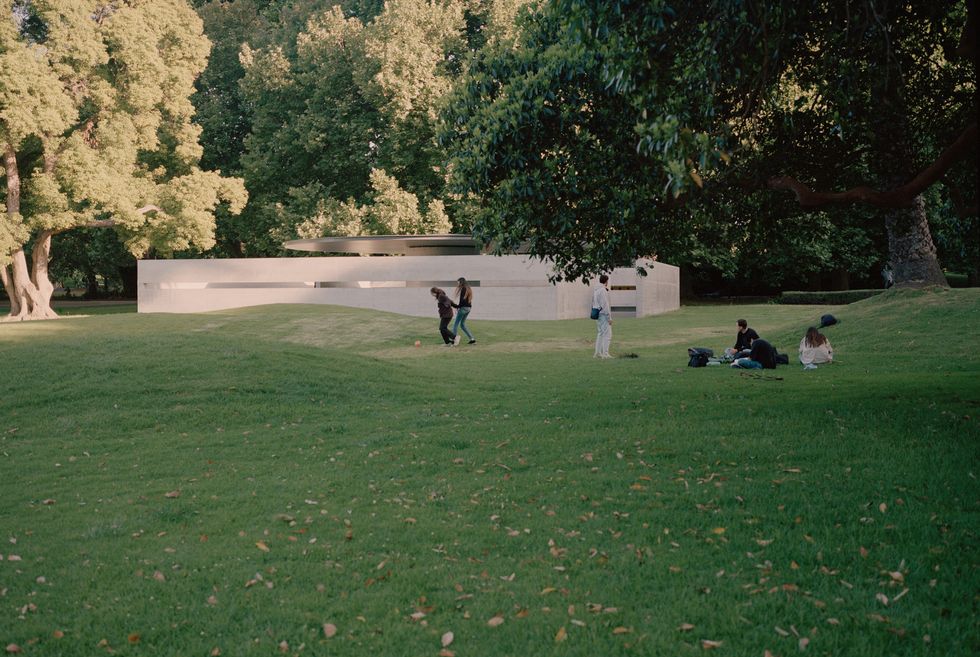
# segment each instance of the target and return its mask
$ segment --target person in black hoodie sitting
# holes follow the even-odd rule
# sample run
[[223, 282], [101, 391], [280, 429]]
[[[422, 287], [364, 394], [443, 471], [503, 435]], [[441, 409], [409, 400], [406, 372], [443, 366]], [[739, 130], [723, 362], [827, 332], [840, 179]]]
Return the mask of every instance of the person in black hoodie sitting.
[[748, 357], [737, 358], [730, 366], [734, 368], [755, 369], [776, 369], [776, 349], [767, 341], [761, 338], [757, 338], [751, 341], [751, 347]]

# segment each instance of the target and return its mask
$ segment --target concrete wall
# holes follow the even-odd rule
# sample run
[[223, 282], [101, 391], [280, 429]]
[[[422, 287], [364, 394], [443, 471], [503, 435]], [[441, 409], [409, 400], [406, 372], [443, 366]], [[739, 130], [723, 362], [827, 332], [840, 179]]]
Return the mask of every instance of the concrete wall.
[[[433, 316], [436, 307], [428, 289], [437, 285], [451, 294], [459, 275], [474, 283], [474, 317], [485, 319], [563, 319], [587, 317], [591, 303], [591, 283], [549, 283], [550, 265], [524, 256], [508, 256], [422, 256], [169, 260], [145, 260], [138, 263], [138, 312], [189, 313], [277, 303], [331, 304], [374, 309], [415, 316]], [[615, 316], [634, 316], [643, 316], [671, 311], [679, 308], [679, 270], [674, 266], [643, 261], [650, 275], [640, 278], [631, 267], [614, 270], [610, 276], [610, 286], [636, 287], [632, 290], [612, 290], [611, 303], [624, 309]]]

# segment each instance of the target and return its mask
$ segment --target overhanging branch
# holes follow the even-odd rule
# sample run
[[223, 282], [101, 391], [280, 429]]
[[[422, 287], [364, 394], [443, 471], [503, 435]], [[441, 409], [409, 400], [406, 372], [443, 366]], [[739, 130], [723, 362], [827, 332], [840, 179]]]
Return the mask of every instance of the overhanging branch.
[[865, 186], [860, 186], [841, 192], [817, 192], [790, 176], [777, 176], [769, 179], [768, 185], [771, 189], [792, 191], [802, 207], [820, 207], [835, 203], [851, 204], [862, 203], [881, 208], [896, 208], [909, 207], [915, 198], [931, 185], [941, 179], [954, 163], [969, 153], [974, 152], [977, 145], [977, 124], [973, 123], [965, 129], [955, 141], [941, 153], [937, 159], [906, 184], [893, 190], [881, 191]]

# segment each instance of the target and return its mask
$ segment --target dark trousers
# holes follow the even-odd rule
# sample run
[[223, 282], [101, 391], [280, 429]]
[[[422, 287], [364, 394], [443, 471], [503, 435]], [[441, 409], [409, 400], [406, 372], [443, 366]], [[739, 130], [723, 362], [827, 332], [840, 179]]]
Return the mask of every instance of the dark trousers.
[[449, 324], [453, 317], [440, 317], [440, 332], [443, 338], [445, 343], [453, 343], [455, 336], [448, 328]]

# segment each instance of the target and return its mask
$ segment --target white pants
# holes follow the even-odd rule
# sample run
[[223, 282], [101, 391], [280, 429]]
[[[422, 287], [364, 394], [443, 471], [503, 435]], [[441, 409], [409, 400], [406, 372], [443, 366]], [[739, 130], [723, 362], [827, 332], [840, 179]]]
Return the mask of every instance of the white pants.
[[594, 357], [606, 358], [610, 357], [609, 352], [609, 348], [612, 337], [612, 328], [610, 322], [610, 316], [607, 314], [600, 314], [597, 323], [597, 336], [595, 346]]

